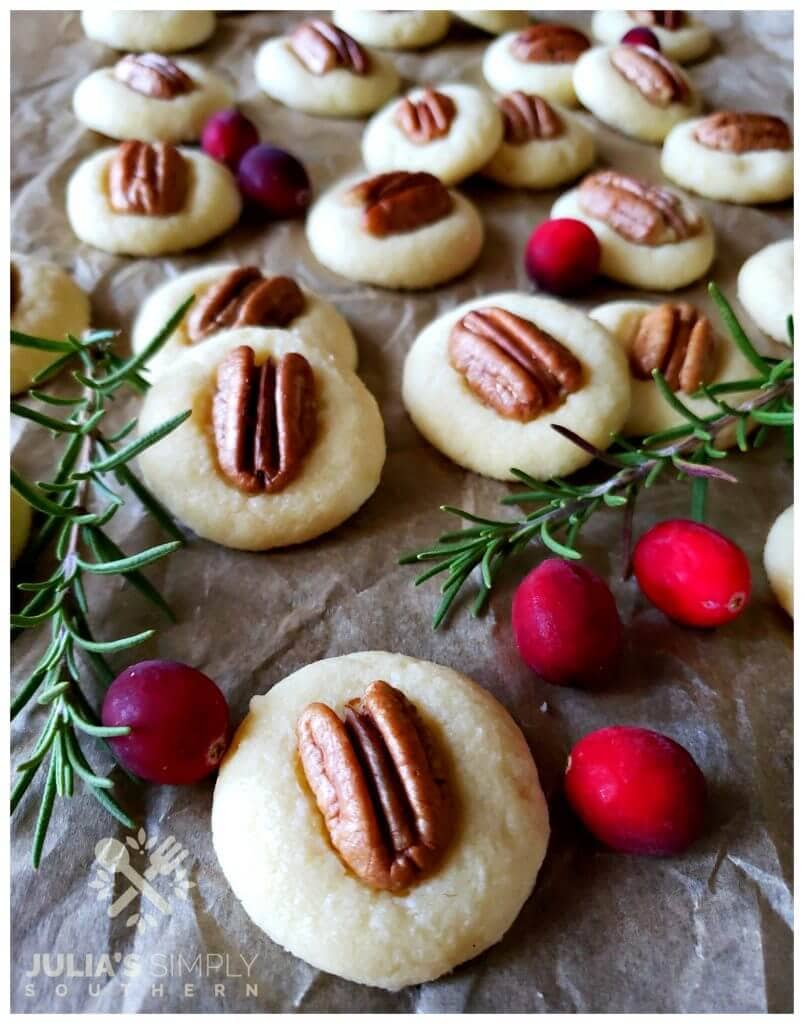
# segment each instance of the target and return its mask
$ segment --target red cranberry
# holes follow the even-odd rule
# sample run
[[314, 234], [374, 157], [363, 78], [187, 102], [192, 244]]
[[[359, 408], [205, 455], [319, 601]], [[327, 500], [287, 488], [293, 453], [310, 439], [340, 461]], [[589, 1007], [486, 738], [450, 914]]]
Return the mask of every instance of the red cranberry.
[[622, 627], [613, 595], [603, 579], [587, 568], [560, 558], [549, 558], [529, 573], [516, 589], [512, 607], [512, 624], [519, 652], [526, 664], [548, 682], [560, 685], [600, 686], [617, 667], [622, 645]]
[[245, 197], [272, 216], [278, 218], [290, 218], [302, 214], [310, 203], [312, 192], [307, 172], [301, 162], [289, 153], [269, 145], [263, 144], [254, 147], [244, 156], [239, 165], [238, 176], [240, 187]]
[[201, 143], [204, 152], [213, 158], [228, 165], [232, 171], [236, 172], [241, 159], [247, 151], [260, 143], [257, 129], [252, 122], [236, 109], [219, 111], [208, 119], [203, 129]]
[[749, 563], [743, 551], [729, 539], [710, 527], [694, 521], [679, 519], [659, 523], [642, 536], [634, 549], [633, 566], [638, 583], [648, 599], [673, 620], [686, 625], [701, 627], [715, 627], [731, 621], [741, 613], [748, 603], [751, 591], [751, 575]]
[[706, 781], [701, 771], [689, 753], [672, 739], [651, 730], [625, 726], [613, 726], [588, 734], [575, 745], [568, 760], [564, 782], [566, 795], [572, 808], [592, 834], [607, 846], [624, 853], [665, 856], [681, 853], [699, 836], [703, 825], [706, 796]]
[[661, 45], [655, 33], [650, 29], [646, 27], [636, 27], [629, 30], [622, 36], [621, 41], [622, 44], [637, 46], [647, 46], [657, 51], [661, 52]]
[[589, 285], [599, 272], [601, 254], [599, 241], [589, 226], [581, 221], [570, 218], [557, 218], [543, 223], [534, 230], [527, 243], [525, 262], [526, 270], [531, 280], [544, 290], [559, 295], [568, 295], [576, 293]]
[[105, 726], [131, 726], [129, 735], [111, 738], [110, 744], [123, 766], [136, 775], [151, 782], [167, 784], [187, 784], [199, 781], [216, 769], [225, 751], [228, 740], [229, 718], [227, 703], [219, 688], [204, 674], [182, 663], [153, 660], [135, 664], [119, 675], [108, 689], [102, 708], [102, 721]]

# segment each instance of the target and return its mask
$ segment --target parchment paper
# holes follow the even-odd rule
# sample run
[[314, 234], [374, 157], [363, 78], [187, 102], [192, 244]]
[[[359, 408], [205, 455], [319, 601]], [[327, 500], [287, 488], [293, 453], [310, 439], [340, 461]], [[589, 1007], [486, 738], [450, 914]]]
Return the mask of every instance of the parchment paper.
[[[249, 920], [228, 888], [215, 859], [208, 828], [213, 782], [189, 788], [134, 787], [122, 780], [117, 792], [149, 839], [173, 836], [189, 851], [187, 900], [172, 894], [171, 876], [153, 881], [173, 910], [168, 917], [137, 899], [125, 913], [109, 918], [110, 894], [92, 887], [94, 848], [101, 837], [127, 835], [83, 790], [57, 805], [42, 867], [35, 875], [28, 860], [38, 800], [28, 795], [13, 820], [11, 992], [16, 1011], [790, 1011], [792, 1005], [792, 627], [770, 596], [760, 557], [771, 520], [792, 500], [792, 472], [779, 447], [728, 462], [742, 483], [713, 487], [710, 521], [738, 540], [750, 556], [756, 588], [750, 609], [736, 624], [713, 633], [681, 629], [645, 602], [634, 582], [619, 582], [618, 514], [602, 514], [585, 531], [588, 562], [612, 581], [629, 639], [623, 677], [600, 695], [552, 687], [531, 676], [515, 654], [508, 616], [513, 587], [543, 553], [534, 546], [505, 574], [482, 621], [459, 614], [446, 631], [430, 632], [438, 587], [411, 588], [413, 571], [397, 567], [397, 557], [449, 528], [442, 502], [493, 514], [507, 487], [464, 472], [427, 446], [407, 419], [399, 398], [402, 359], [417, 332], [435, 316], [472, 296], [503, 288], [529, 288], [522, 266], [523, 246], [532, 227], [546, 216], [557, 193], [531, 195], [472, 180], [464, 187], [486, 218], [487, 240], [479, 265], [454, 284], [410, 297], [352, 284], [319, 266], [308, 251], [301, 222], [239, 227], [222, 240], [179, 259], [120, 259], [77, 243], [64, 214], [65, 184], [79, 161], [108, 142], [79, 125], [71, 114], [71, 92], [88, 71], [114, 62], [115, 53], [83, 37], [76, 13], [20, 13], [12, 16], [12, 241], [15, 248], [63, 264], [92, 295], [94, 325], [128, 330], [140, 301], [166, 277], [212, 260], [235, 259], [289, 272], [336, 303], [353, 325], [360, 347], [360, 373], [382, 406], [389, 456], [374, 498], [341, 528], [302, 548], [264, 555], [236, 553], [193, 538], [151, 574], [179, 616], [171, 627], [116, 577], [92, 589], [96, 633], [111, 638], [157, 625], [158, 636], [133, 654], [189, 661], [210, 675], [225, 691], [236, 724], [252, 697], [312, 660], [364, 649], [399, 651], [457, 667], [490, 689], [513, 712], [532, 748], [550, 802], [553, 834], [538, 886], [500, 945], [439, 981], [392, 995], [322, 974], [273, 945]], [[710, 781], [711, 799], [706, 836], [686, 855], [665, 861], [604, 852], [575, 825], [560, 796], [560, 778], [568, 749], [583, 733], [614, 722], [649, 726], [674, 736], [691, 751]], [[236, 81], [243, 108], [269, 140], [303, 157], [318, 191], [357, 165], [362, 122], [320, 119], [290, 112], [257, 92], [251, 67], [258, 43], [297, 21], [299, 14], [261, 13], [222, 16], [214, 38], [197, 56]], [[718, 42], [714, 54], [690, 70], [708, 105], [792, 114], [792, 14], [707, 13]], [[753, 251], [792, 232], [792, 204], [748, 209], [700, 201], [717, 226], [718, 256], [711, 274], [733, 298], [736, 270]], [[396, 56], [400, 70], [410, 82], [479, 81], [486, 36], [456, 24], [445, 42], [420, 54]], [[659, 180], [659, 148], [633, 143], [596, 124], [601, 162]], [[53, 445], [38, 429], [14, 423], [14, 464], [36, 480], [52, 465]], [[638, 506], [636, 530], [688, 509], [684, 487], [655, 488]], [[119, 542], [130, 552], [163, 539], [158, 527], [143, 522], [133, 499], [114, 522]], [[44, 639], [32, 633], [13, 645], [13, 678], [18, 683], [31, 668]], [[14, 725], [15, 761], [32, 741], [43, 712], [35, 706]], [[599, 285], [580, 306], [634, 294], [625, 288]], [[148, 856], [131, 847], [131, 864], [142, 872]], [[589, 13], [557, 16], [588, 28]], [[117, 875], [112, 899], [129, 885]], [[57, 977], [41, 976], [43, 955]], [[688, 295], [707, 305], [700, 287]]]

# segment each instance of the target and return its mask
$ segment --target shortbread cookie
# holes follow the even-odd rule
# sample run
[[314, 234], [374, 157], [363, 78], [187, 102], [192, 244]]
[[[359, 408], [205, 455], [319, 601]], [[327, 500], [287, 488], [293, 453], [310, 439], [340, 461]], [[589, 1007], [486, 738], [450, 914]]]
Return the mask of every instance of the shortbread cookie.
[[614, 280], [639, 288], [667, 291], [685, 286], [703, 275], [712, 263], [715, 250], [713, 230], [707, 218], [679, 194], [663, 186], [657, 186], [615, 171], [606, 170], [590, 174], [578, 187], [559, 198], [552, 208], [551, 216], [575, 218], [586, 222], [596, 234], [601, 245], [601, 272]]
[[370, 171], [379, 172], [394, 170], [426, 171], [437, 176], [446, 185], [456, 184], [477, 171], [490, 159], [501, 143], [503, 133], [502, 116], [488, 95], [469, 85], [444, 84], [425, 89], [416, 88], [401, 99], [392, 100], [370, 120], [363, 135], [362, 148], [363, 162]]
[[526, 28], [529, 21], [528, 13], [524, 11], [482, 10], [463, 10], [451, 12], [463, 21], [490, 34], [497, 35]]
[[551, 105], [544, 97], [514, 91], [499, 99], [498, 104], [504, 119], [504, 141], [481, 173], [507, 186], [540, 189], [549, 189], [572, 180], [588, 169], [595, 160], [596, 150], [593, 134], [579, 120], [559, 105]]
[[304, 542], [329, 531], [351, 516], [376, 489], [385, 457], [384, 430], [377, 403], [357, 376], [290, 331], [244, 327], [221, 333], [182, 359], [173, 374], [163, 373], [146, 395], [139, 422], [141, 435], [188, 408], [193, 415], [165, 439], [143, 452], [139, 459], [145, 481], [162, 503], [201, 537], [238, 550], [263, 550]]
[[12, 488], [10, 492], [10, 559], [12, 567], [22, 553], [27, 543], [30, 532], [32, 516], [32, 509], [28, 502], [23, 498]]
[[385, 103], [398, 89], [399, 77], [394, 64], [389, 57], [365, 48], [345, 32], [325, 20], [316, 18], [302, 23], [290, 35], [269, 39], [258, 51], [255, 63], [255, 76], [261, 89], [270, 96], [289, 107], [311, 114], [326, 116], [359, 117], [372, 113]]
[[775, 341], [785, 344], [791, 344], [788, 328], [788, 319], [794, 312], [794, 244], [792, 238], [770, 244], [757, 252], [744, 263], [738, 275], [737, 292], [739, 300], [756, 324]]
[[402, 50], [426, 47], [440, 40], [447, 33], [450, 23], [450, 13], [446, 11], [427, 10], [413, 11], [377, 11], [340, 8], [333, 11], [333, 23], [360, 43], [369, 46]]
[[598, 447], [606, 448], [625, 421], [630, 401], [630, 383], [626, 358], [616, 341], [583, 313], [554, 300], [509, 291], [475, 298], [440, 316], [417, 337], [406, 358], [403, 377], [403, 401], [417, 428], [438, 450], [463, 467], [496, 479], [512, 480], [511, 470], [514, 466], [540, 480], [569, 474], [590, 462], [590, 454], [553, 431], [552, 424], [564, 425]]
[[[685, 422], [684, 417], [665, 400], [651, 375], [655, 368], [661, 371], [670, 387], [694, 414], [703, 417], [717, 412], [718, 408], [707, 397], [694, 397], [700, 386], [749, 379], [757, 374], [732, 340], [717, 332], [709, 318], [687, 302], [669, 302], [658, 304], [630, 301], [615, 301], [598, 306], [588, 315], [605, 327], [621, 344], [628, 360], [631, 376], [631, 407], [623, 429], [627, 435], [642, 437], [672, 428]], [[718, 437], [719, 446], [726, 447], [735, 443], [736, 436], [733, 430]], [[751, 397], [751, 391], [726, 396], [728, 403], [736, 404]]]
[[568, 106], [577, 106], [577, 100], [573, 83], [573, 69], [577, 60], [589, 47], [589, 41], [583, 33], [571, 27], [554, 23], [538, 23], [518, 32], [508, 32], [492, 43], [486, 50], [483, 61], [483, 74], [489, 85], [499, 93], [518, 91], [535, 94]]
[[[212, 810], [213, 843], [224, 874], [249, 916], [272, 940], [319, 969], [364, 984], [395, 990], [434, 979], [498, 942], [512, 924], [531, 891], [544, 858], [549, 834], [548, 811], [535, 766], [523, 735], [506, 710], [490, 693], [454, 669], [396, 654], [375, 651], [355, 653], [310, 664], [273, 686], [266, 695], [255, 697], [219, 769]], [[367, 785], [352, 745], [379, 735], [380, 753], [401, 763], [401, 784], [416, 810], [416, 822], [406, 826], [407, 811], [392, 812], [404, 827], [398, 840], [428, 855], [433, 840], [447, 832], [447, 845], [436, 865], [401, 892], [371, 887], [345, 863], [332, 841], [331, 829], [338, 833], [353, 819], [352, 862], [375, 850], [380, 867], [391, 859], [369, 801]], [[302, 761], [298, 738], [318, 735], [325, 729], [343, 745], [327, 747], [312, 776], [325, 782], [339, 752], [356, 785], [336, 781], [339, 802], [328, 822], [320, 810]], [[437, 776], [412, 769], [423, 757], [442, 768]], [[411, 711], [415, 732], [398, 711], [400, 702]], [[403, 870], [417, 867], [402, 851], [396, 858]], [[337, 724], [345, 714], [351, 719], [348, 731]], [[393, 798], [398, 788], [381, 789]]]
[[132, 331], [132, 349], [137, 353], [143, 350], [180, 306], [194, 294], [195, 302], [166, 343], [147, 364], [154, 379], [174, 366], [177, 358], [203, 345], [222, 331], [243, 326], [287, 329], [300, 337], [305, 344], [331, 357], [339, 364], [352, 371], [357, 366], [357, 347], [349, 325], [334, 306], [287, 276], [264, 274], [257, 268], [228, 263], [209, 266], [182, 274], [160, 286], [143, 303]]
[[87, 36], [117, 50], [141, 52], [152, 50], [163, 53], [180, 51], [194, 47], [205, 41], [213, 34], [215, 27], [215, 14], [210, 11], [119, 11], [97, 8], [81, 12], [81, 22]]
[[446, 189], [436, 177], [422, 172], [415, 174], [399, 171], [367, 179], [353, 178], [338, 184], [320, 198], [310, 211], [306, 227], [309, 244], [316, 258], [328, 268], [353, 280], [398, 289], [416, 289], [434, 286], [457, 276], [473, 264], [479, 255], [484, 237], [482, 221], [475, 207], [458, 192]]
[[661, 163], [664, 174], [678, 185], [706, 197], [728, 202], [747, 204], [781, 201], [792, 196], [794, 185], [793, 141], [790, 130], [783, 120], [772, 115], [720, 111], [707, 116], [686, 121], [676, 126], [667, 137], [664, 144]]
[[602, 122], [630, 137], [653, 143], [661, 143], [675, 125], [693, 116], [700, 108], [700, 99], [690, 80], [681, 67], [650, 47], [625, 44], [611, 47], [595, 47], [580, 56], [573, 73], [574, 88], [580, 102]]
[[793, 618], [794, 612], [794, 507], [792, 504], [776, 518], [769, 532], [764, 550], [764, 564], [769, 583], [776, 598], [784, 610]]
[[[63, 340], [69, 334], [80, 338], [89, 326], [90, 306], [88, 297], [61, 267], [11, 252], [11, 329], [21, 333], [53, 340]], [[37, 374], [59, 358], [59, 353], [11, 345], [10, 385], [12, 395], [28, 388]]]
[[73, 107], [76, 117], [88, 127], [114, 139], [177, 142], [198, 140], [207, 119], [217, 111], [231, 106], [235, 94], [227, 82], [195, 61], [184, 59], [172, 60], [156, 53], [126, 55], [112, 67], [98, 69], [80, 82], [73, 95]]
[[655, 34], [663, 52], [671, 60], [686, 63], [696, 60], [709, 51], [712, 41], [711, 32], [705, 24], [687, 11], [626, 11], [604, 10], [593, 13], [592, 32], [596, 39], [605, 44], [618, 44], [625, 33], [638, 26], [647, 27]]
[[86, 159], [73, 174], [67, 187], [67, 212], [72, 228], [81, 240], [108, 252], [140, 256], [156, 256], [180, 252], [200, 246], [229, 229], [239, 218], [242, 203], [234, 177], [226, 167], [199, 152], [166, 144], [128, 141], [113, 149], [105, 149]]

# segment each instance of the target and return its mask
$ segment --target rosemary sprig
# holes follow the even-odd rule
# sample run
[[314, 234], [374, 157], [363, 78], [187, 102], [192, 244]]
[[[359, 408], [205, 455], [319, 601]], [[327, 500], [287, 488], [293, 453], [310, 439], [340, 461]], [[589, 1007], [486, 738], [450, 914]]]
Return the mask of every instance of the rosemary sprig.
[[[638, 494], [666, 477], [690, 483], [691, 517], [704, 521], [710, 480], [737, 482], [734, 476], [716, 464], [727, 455], [715, 446], [717, 437], [726, 428], [735, 430], [739, 452], [762, 444], [773, 429], [783, 429], [790, 449], [793, 429], [793, 359], [776, 360], [762, 356], [749, 339], [719, 288], [712, 282], [708, 290], [733, 341], [758, 373], [753, 378], [702, 387], [696, 396], [709, 398], [717, 410], [704, 416], [695, 413], [668, 386], [661, 373], [654, 371], [654, 378], [665, 400], [684, 418], [681, 425], [634, 442], [617, 437], [608, 451], [603, 451], [565, 427], [553, 423], [553, 429], [612, 470], [609, 475], [596, 483], [580, 484], [561, 478], [542, 482], [513, 467], [510, 473], [526, 487], [501, 499], [503, 505], [536, 506], [519, 520], [485, 518], [451, 506], [441, 506], [441, 510], [471, 525], [441, 535], [435, 544], [403, 556], [398, 564], [435, 563], [414, 579], [416, 587], [437, 576], [446, 576], [441, 587], [442, 597], [433, 619], [433, 629], [441, 626], [462, 589], [477, 569], [479, 586], [470, 611], [480, 614], [500, 572], [509, 559], [535, 539], [557, 555], [574, 560], [582, 557], [577, 545], [583, 527], [601, 508], [619, 508], [623, 513], [624, 572], [629, 571], [633, 510]], [[732, 406], [726, 397], [748, 392], [757, 392]], [[787, 324], [792, 345], [792, 318]], [[754, 426], [759, 428], [749, 441]]]
[[[50, 480], [30, 482], [11, 469], [11, 486], [38, 512], [38, 525], [26, 552], [26, 566], [32, 566], [37, 555], [53, 544], [56, 564], [44, 579], [17, 583], [18, 589], [32, 596], [11, 619], [12, 630], [43, 629], [50, 639], [31, 673], [10, 701], [12, 721], [35, 697], [45, 716], [41, 731], [27, 757], [16, 766], [17, 778], [11, 793], [12, 815], [41, 769], [44, 777], [32, 849], [33, 867], [39, 867], [56, 797], [72, 797], [76, 775], [110, 814], [127, 827], [135, 825], [111, 794], [113, 780], [93, 770], [78, 736], [102, 740], [128, 733], [128, 727], [104, 728], [84, 689], [87, 675], [105, 688], [115, 676], [106, 656], [131, 648], [154, 635], [152, 629], [116, 639], [98, 639], [93, 632], [83, 580], [88, 575], [121, 575], [172, 620], [171, 608], [140, 570], [180, 547], [182, 536], [158, 501], [134, 475], [128, 463], [142, 451], [165, 437], [190, 415], [189, 410], [133, 441], [127, 439], [137, 420], [112, 433], [104, 428], [109, 407], [124, 387], [141, 394], [149, 386], [142, 373], [150, 356], [167, 340], [192, 300], [182, 306], [141, 354], [124, 359], [111, 350], [117, 332], [96, 330], [81, 340], [69, 336], [63, 341], [36, 338], [11, 331], [12, 344], [53, 352], [57, 359], [36, 376], [29, 396], [52, 408], [55, 414], [13, 400], [12, 412], [51, 432], [63, 445], [56, 470]], [[174, 539], [127, 556], [105, 530], [126, 500], [114, 484], [126, 485]], [[79, 390], [65, 398], [38, 388], [69, 366]]]

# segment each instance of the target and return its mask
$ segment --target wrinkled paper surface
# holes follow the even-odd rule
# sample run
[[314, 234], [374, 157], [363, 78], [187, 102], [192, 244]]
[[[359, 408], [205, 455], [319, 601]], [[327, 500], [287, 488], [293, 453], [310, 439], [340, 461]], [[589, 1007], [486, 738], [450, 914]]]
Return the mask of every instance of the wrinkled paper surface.
[[[584, 532], [588, 562], [613, 582], [629, 646], [621, 679], [600, 695], [552, 687], [531, 676], [515, 654], [508, 617], [514, 584], [542, 555], [534, 546], [503, 576], [486, 617], [477, 622], [462, 612], [445, 631], [430, 631], [438, 586], [412, 589], [413, 569], [396, 567], [397, 556], [454, 527], [437, 508], [443, 502], [492, 515], [507, 487], [464, 472], [422, 442], [399, 402], [402, 359], [418, 331], [440, 313], [471, 297], [504, 288], [528, 288], [521, 257], [531, 227], [546, 216], [558, 192], [533, 195], [474, 180], [464, 187], [486, 218], [487, 240], [478, 266], [452, 285], [408, 296], [353, 284], [319, 266], [308, 251], [301, 222], [242, 226], [204, 249], [176, 259], [122, 259], [77, 243], [64, 213], [65, 184], [78, 163], [107, 142], [81, 126], [71, 114], [71, 93], [84, 74], [115, 61], [114, 52], [84, 38], [76, 13], [12, 14], [12, 246], [63, 265], [91, 293], [94, 325], [128, 330], [141, 300], [165, 278], [213, 260], [234, 259], [289, 273], [337, 304], [356, 331], [361, 376], [381, 404], [389, 453], [380, 488], [343, 527], [302, 548], [263, 555], [234, 552], [194, 539], [150, 574], [178, 614], [171, 626], [116, 577], [91, 589], [96, 634], [109, 639], [157, 625], [158, 635], [133, 655], [190, 661], [220, 683], [238, 724], [252, 697], [312, 660], [369, 648], [398, 651], [454, 666], [490, 689], [514, 715], [530, 742], [550, 804], [554, 835], [535, 890], [501, 944], [438, 981], [389, 995], [318, 972], [271, 943], [247, 918], [218, 868], [208, 828], [213, 782], [187, 788], [134, 787], [121, 778], [116, 792], [143, 831], [129, 843], [130, 864], [142, 872], [149, 861], [145, 843], [173, 837], [188, 850], [188, 888], [169, 875], [153, 882], [172, 910], [166, 915], [138, 898], [113, 918], [107, 910], [129, 886], [118, 874], [107, 886], [92, 860], [99, 839], [127, 836], [79, 785], [72, 801], [58, 800], [42, 866], [35, 875], [28, 860], [38, 803], [36, 785], [17, 811], [12, 830], [12, 1005], [18, 1011], [715, 1011], [783, 1011], [792, 1009], [792, 628], [770, 594], [760, 558], [769, 524], [792, 500], [792, 474], [780, 446], [728, 462], [742, 482], [713, 486], [710, 521], [736, 538], [750, 556], [756, 590], [749, 611], [735, 624], [712, 634], [676, 627], [642, 598], [634, 581], [621, 583], [618, 512], [601, 513]], [[708, 832], [689, 854], [665, 861], [606, 853], [580, 831], [561, 802], [560, 777], [569, 747], [586, 732], [613, 723], [641, 724], [668, 733], [689, 748], [710, 781]], [[242, 106], [267, 139], [303, 157], [318, 192], [358, 165], [362, 122], [320, 119], [286, 110], [257, 91], [251, 66], [258, 43], [297, 21], [297, 15], [264, 12], [220, 17], [217, 34], [196, 56], [235, 80]], [[705, 14], [716, 34], [715, 52], [690, 70], [708, 105], [792, 114], [792, 14]], [[712, 275], [732, 298], [738, 266], [756, 249], [793, 231], [791, 203], [758, 210], [700, 201], [717, 226], [718, 252]], [[445, 42], [426, 52], [395, 57], [407, 82], [479, 81], [486, 36], [456, 24]], [[659, 151], [596, 125], [601, 162], [659, 180]], [[54, 444], [40, 429], [15, 421], [13, 461], [18, 470], [40, 480], [52, 464]], [[639, 501], [635, 530], [689, 510], [684, 487], [663, 484]], [[163, 540], [159, 527], [143, 520], [133, 498], [114, 521], [115, 535], [128, 552]], [[13, 678], [17, 685], [33, 665], [45, 638], [31, 633], [13, 643]], [[15, 763], [32, 744], [43, 712], [35, 705], [14, 724]], [[629, 289], [601, 284], [580, 305], [634, 295]], [[86, 745], [96, 766], [111, 766], [100, 749]], [[564, 16], [588, 28], [588, 12]], [[120, 411], [121, 421], [137, 408], [132, 397]], [[684, 293], [706, 305], [702, 287]]]

